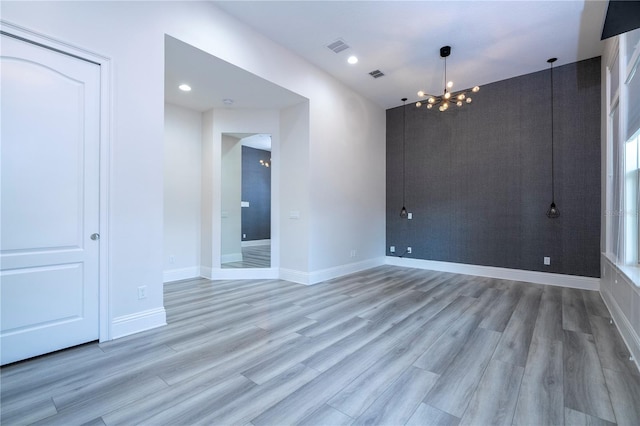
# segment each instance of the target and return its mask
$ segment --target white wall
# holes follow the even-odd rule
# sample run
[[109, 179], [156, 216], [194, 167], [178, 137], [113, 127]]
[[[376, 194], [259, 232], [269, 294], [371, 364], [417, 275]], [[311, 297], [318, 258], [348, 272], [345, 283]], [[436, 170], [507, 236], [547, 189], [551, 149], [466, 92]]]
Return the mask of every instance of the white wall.
[[201, 195], [202, 113], [169, 104], [165, 104], [164, 151], [164, 257], [163, 266], [165, 282], [195, 277], [200, 275], [201, 227]]
[[[301, 222], [295, 225], [285, 220], [279, 221], [283, 226], [301, 226], [301, 237], [309, 238], [307, 268], [298, 270], [301, 281], [313, 282], [319, 279], [382, 263], [384, 254], [385, 150], [385, 111], [341, 84], [324, 72], [224, 13], [208, 2], [3, 2], [1, 19], [112, 59], [111, 97], [109, 227], [108, 243], [110, 250], [109, 266], [110, 316], [113, 322], [126, 318], [133, 329], [138, 322], [142, 328], [146, 313], [163, 308], [163, 207], [164, 35], [168, 34], [309, 99], [309, 121], [308, 140], [298, 141], [308, 145], [308, 157], [294, 159], [307, 167], [307, 176], [301, 176], [301, 191], [310, 196], [308, 223]], [[136, 288], [147, 284], [147, 299], [138, 300]], [[212, 257], [219, 253], [219, 248], [211, 247]], [[355, 258], [349, 257], [352, 249], [358, 250]], [[304, 260], [294, 267], [304, 267]]]

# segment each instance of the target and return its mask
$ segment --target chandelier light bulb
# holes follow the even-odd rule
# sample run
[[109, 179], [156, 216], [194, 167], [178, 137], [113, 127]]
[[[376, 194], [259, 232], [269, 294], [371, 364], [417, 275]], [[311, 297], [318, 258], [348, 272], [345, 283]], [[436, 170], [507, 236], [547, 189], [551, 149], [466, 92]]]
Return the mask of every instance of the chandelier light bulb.
[[450, 92], [446, 92], [444, 95], [444, 98], [448, 100], [448, 98], [449, 100], [451, 96]]
[[474, 88], [473, 86], [472, 92], [477, 93], [480, 89], [480, 87], [479, 86], [475, 86]]
[[429, 97], [428, 102], [428, 103], [432, 104], [436, 102], [434, 101], [436, 101], [434, 97]]
[[467, 97], [469, 98], [466, 98], [466, 103], [470, 103], [472, 102], [472, 98], [471, 97]]
[[417, 103], [416, 101], [416, 107], [418, 107], [418, 108], [422, 106], [422, 104], [419, 100]]
[[465, 95], [463, 94], [461, 94], [457, 96], [458, 100], [463, 100], [465, 99]]
[[434, 104], [427, 104], [427, 109], [432, 109], [433, 105]]
[[422, 91], [418, 91], [417, 94], [419, 97], [423, 97], [425, 96], [425, 92], [421, 90]]
[[463, 104], [463, 102], [459, 100], [460, 101], [456, 101], [458, 102], [456, 103], [458, 107], [461, 107]]
[[451, 81], [450, 81], [447, 83], [447, 87], [450, 88], [454, 87], [453, 86], [453, 82]]

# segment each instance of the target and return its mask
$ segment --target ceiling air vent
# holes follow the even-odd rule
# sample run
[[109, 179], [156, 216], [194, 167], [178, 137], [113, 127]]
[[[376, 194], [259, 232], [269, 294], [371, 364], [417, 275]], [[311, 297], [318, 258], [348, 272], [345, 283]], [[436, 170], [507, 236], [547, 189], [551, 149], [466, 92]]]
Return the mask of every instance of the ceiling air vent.
[[350, 46], [348, 45], [343, 41], [339, 39], [328, 45], [327, 46], [329, 49], [336, 53], [338, 53], [345, 50], [349, 48]]
[[385, 75], [384, 73], [379, 70], [375, 70], [369, 73], [373, 78], [379, 78]]

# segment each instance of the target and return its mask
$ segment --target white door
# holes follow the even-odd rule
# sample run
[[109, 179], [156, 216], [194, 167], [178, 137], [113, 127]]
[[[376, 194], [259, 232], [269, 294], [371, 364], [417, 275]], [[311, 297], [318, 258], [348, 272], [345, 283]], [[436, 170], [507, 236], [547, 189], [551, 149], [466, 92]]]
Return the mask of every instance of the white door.
[[97, 339], [99, 335], [99, 243], [97, 234], [99, 223], [99, 142], [100, 70], [99, 65], [2, 34], [0, 49], [0, 267], [0, 343], [1, 365]]

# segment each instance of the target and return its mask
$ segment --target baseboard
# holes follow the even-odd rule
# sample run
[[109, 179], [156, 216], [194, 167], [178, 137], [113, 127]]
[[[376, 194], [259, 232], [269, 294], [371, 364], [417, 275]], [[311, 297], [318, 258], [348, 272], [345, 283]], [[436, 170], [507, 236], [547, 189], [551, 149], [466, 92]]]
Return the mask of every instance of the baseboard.
[[279, 268], [279, 278], [283, 280], [301, 284], [308, 285], [310, 284], [309, 274], [304, 272], [283, 268]]
[[200, 266], [200, 276], [204, 278], [211, 279], [212, 279], [213, 275], [212, 274], [212, 268], [210, 267], [204, 266]]
[[211, 269], [211, 276], [206, 278], [217, 280], [233, 280], [256, 279], [279, 279], [278, 268], [220, 268], [220, 269]]
[[229, 254], [221, 255], [221, 264], [235, 262], [240, 262], [243, 260], [242, 253], [233, 253]]
[[614, 322], [632, 356], [639, 371], [640, 371], [640, 338], [633, 326], [625, 315], [613, 296], [607, 291], [602, 291], [601, 294], [605, 303], [611, 314]]
[[386, 259], [386, 264], [391, 265], [446, 272], [480, 276], [493, 278], [527, 282], [565, 287], [588, 290], [600, 290], [600, 279], [596, 278], [523, 270], [475, 265], [438, 261], [387, 256]]
[[270, 245], [272, 240], [268, 239], [263, 239], [261, 240], [254, 240], [242, 241], [241, 243], [241, 247], [246, 247], [261, 246]]
[[200, 267], [194, 266], [195, 267], [181, 268], [177, 269], [167, 270], [163, 272], [163, 282], [168, 282], [199, 277], [200, 275]]
[[379, 258], [370, 259], [359, 262], [351, 263], [308, 273], [282, 268], [280, 268], [280, 279], [307, 285], [312, 285], [332, 279], [380, 266], [385, 264], [384, 256]]
[[166, 313], [164, 307], [161, 307], [128, 315], [121, 316], [113, 319], [111, 330], [111, 337], [114, 339], [122, 337], [147, 330], [166, 325]]

